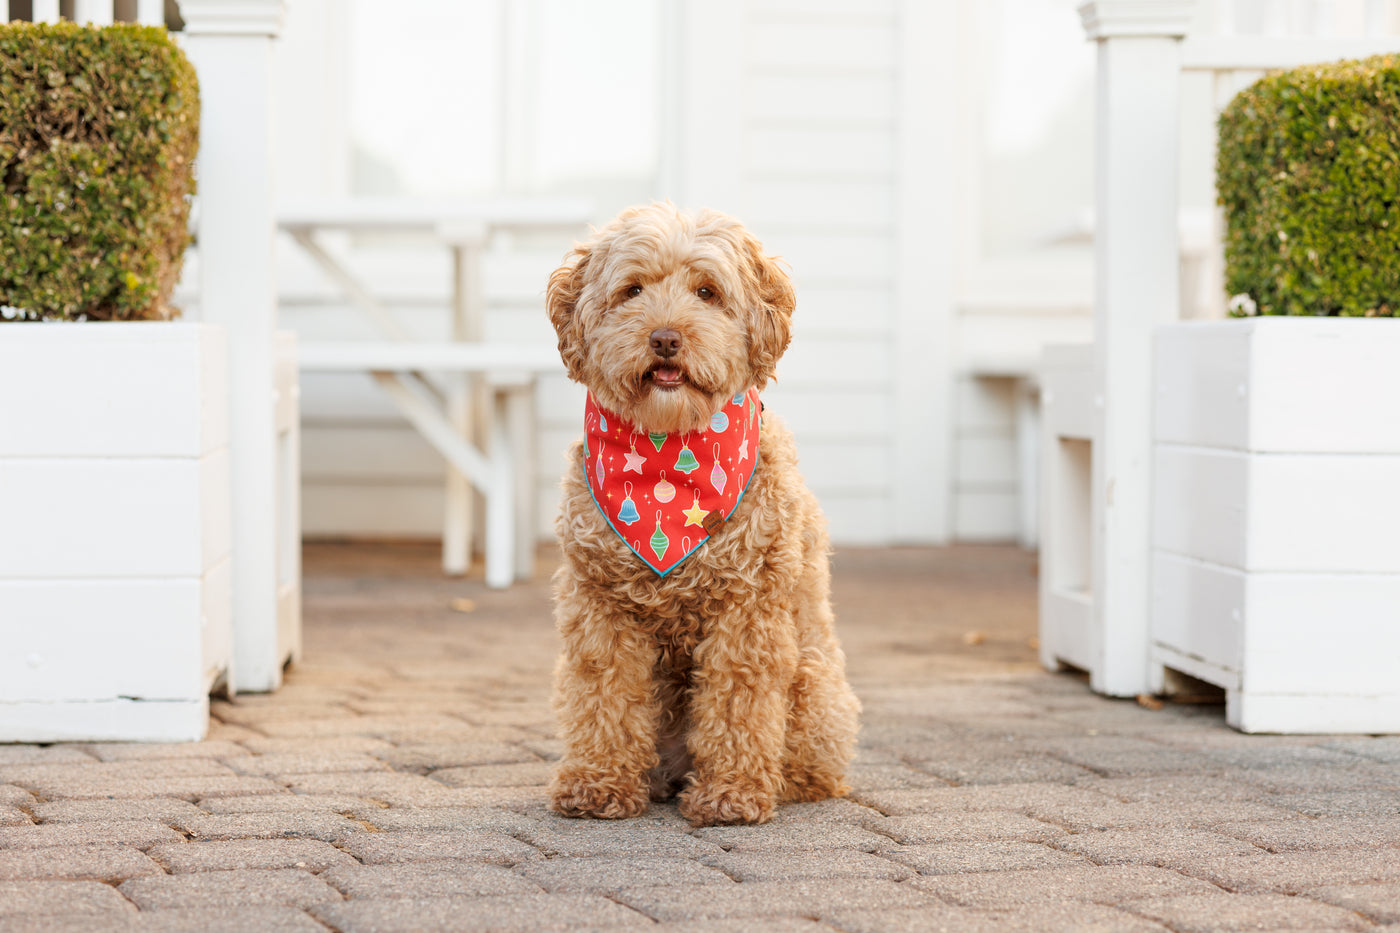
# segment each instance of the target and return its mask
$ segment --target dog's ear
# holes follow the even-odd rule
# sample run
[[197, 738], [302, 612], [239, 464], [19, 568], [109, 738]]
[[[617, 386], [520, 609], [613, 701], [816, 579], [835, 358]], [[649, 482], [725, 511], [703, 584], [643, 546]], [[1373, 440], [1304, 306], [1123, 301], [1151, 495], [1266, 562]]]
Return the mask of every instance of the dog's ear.
[[772, 378], [778, 360], [786, 350], [791, 338], [791, 319], [796, 303], [795, 292], [788, 274], [778, 260], [764, 254], [761, 244], [753, 236], [744, 235], [746, 273], [745, 277], [750, 293], [752, 324], [750, 331], [750, 365], [756, 385], [761, 388]]
[[584, 287], [592, 250], [588, 244], [577, 244], [565, 257], [563, 264], [551, 274], [546, 295], [546, 308], [558, 338], [558, 350], [571, 379], [581, 382], [583, 356], [576, 312], [576, 307]]

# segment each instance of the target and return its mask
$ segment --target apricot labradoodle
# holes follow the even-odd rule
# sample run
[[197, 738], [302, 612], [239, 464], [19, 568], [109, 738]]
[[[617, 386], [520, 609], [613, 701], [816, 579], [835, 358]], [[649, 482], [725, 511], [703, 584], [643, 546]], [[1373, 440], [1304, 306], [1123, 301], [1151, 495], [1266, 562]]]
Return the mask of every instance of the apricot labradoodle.
[[843, 776], [854, 750], [860, 706], [847, 683], [829, 604], [828, 541], [824, 516], [799, 475], [792, 434], [757, 399], [788, 344], [795, 294], [786, 274], [736, 219], [709, 210], [693, 214], [659, 203], [628, 210], [571, 252], [549, 281], [547, 305], [569, 375], [588, 389], [584, 440], [573, 445], [557, 529], [564, 560], [555, 577], [556, 619], [565, 647], [556, 669], [555, 703], [566, 751], [550, 789], [554, 809], [571, 816], [628, 818], [679, 792], [681, 812], [695, 825], [765, 822], [781, 801], [814, 801], [848, 792]]

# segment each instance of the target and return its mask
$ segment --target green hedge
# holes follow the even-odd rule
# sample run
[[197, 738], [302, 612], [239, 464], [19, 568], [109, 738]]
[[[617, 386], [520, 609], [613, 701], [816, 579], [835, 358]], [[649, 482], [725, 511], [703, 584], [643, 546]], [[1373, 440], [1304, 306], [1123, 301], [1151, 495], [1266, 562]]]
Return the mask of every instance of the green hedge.
[[0, 319], [136, 320], [174, 317], [168, 305], [188, 240], [187, 223], [198, 134], [199, 103], [195, 70], [161, 28], [120, 25], [100, 28], [53, 24], [0, 23], [0, 162], [3, 166], [4, 222], [0, 227]]
[[1269, 74], [1239, 94], [1220, 115], [1217, 182], [1225, 217], [1226, 290], [1230, 296], [1248, 296], [1249, 302], [1232, 298], [1232, 306], [1253, 304], [1259, 314], [1338, 316], [1394, 316], [1400, 306], [1400, 56], [1390, 55], [1305, 67]]

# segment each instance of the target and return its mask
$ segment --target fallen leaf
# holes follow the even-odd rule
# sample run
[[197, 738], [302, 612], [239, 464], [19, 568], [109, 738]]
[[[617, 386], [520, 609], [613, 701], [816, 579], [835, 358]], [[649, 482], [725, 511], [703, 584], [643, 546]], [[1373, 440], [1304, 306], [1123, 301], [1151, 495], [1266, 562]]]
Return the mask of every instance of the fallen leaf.
[[964, 634], [962, 638], [965, 645], [972, 646], [980, 645], [985, 642], [987, 637], [986, 634], [978, 631], [969, 631]]
[[475, 602], [468, 598], [453, 598], [449, 604], [449, 608], [455, 612], [466, 613], [473, 612], [476, 607]]
[[1163, 701], [1150, 695], [1144, 694], [1139, 694], [1136, 698], [1137, 704], [1149, 710], [1157, 711], [1162, 709], [1164, 705]]

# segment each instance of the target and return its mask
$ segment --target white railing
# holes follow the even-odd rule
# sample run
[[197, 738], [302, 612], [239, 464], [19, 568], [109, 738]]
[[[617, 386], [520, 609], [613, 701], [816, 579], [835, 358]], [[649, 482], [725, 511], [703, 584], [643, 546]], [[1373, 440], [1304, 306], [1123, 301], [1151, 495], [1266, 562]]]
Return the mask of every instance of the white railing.
[[[1045, 395], [1046, 425], [1075, 425], [1043, 434], [1042, 484], [1052, 498], [1065, 484], [1066, 449], [1091, 448], [1087, 502], [1072, 503], [1091, 517], [1063, 515], [1052, 502], [1042, 509], [1042, 655], [1047, 664], [1065, 662], [1088, 668], [1094, 689], [1114, 696], [1153, 692], [1162, 687], [1163, 670], [1152, 663], [1149, 638], [1152, 520], [1152, 336], [1157, 326], [1179, 317], [1179, 78], [1184, 70], [1214, 74], [1217, 109], [1262, 70], [1400, 50], [1395, 0], [1217, 0], [1211, 4], [1187, 0], [1091, 0], [1080, 7], [1087, 33], [1098, 45], [1095, 160], [1097, 225], [1094, 345], [1078, 357], [1084, 378], [1065, 376], [1065, 385], [1084, 390]], [[1221, 301], [1223, 275], [1218, 226], [1207, 256], [1209, 286]], [[1088, 580], [1073, 572], [1086, 552], [1092, 555]]]
[[[117, 22], [130, 22], [154, 26], [165, 25], [164, 0], [74, 0], [72, 20], [81, 24], [108, 25]], [[60, 0], [32, 0], [31, 21], [39, 23], [57, 23], [60, 19]], [[0, 0], [0, 21], [9, 21], [12, 17], [9, 0]]]

